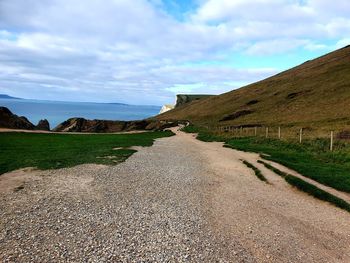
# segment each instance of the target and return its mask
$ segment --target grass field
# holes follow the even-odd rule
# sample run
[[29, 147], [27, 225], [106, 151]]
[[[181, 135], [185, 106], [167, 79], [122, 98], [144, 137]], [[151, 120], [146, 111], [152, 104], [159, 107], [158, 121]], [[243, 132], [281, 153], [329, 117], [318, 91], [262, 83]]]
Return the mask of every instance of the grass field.
[[152, 132], [129, 134], [47, 134], [23, 133], [0, 133], [0, 174], [21, 168], [28, 167], [36, 167], [40, 169], [54, 169], [66, 167], [71, 167], [80, 164], [86, 163], [109, 164], [115, 164], [124, 161], [136, 151], [127, 148], [131, 146], [151, 146], [156, 138], [166, 137], [174, 135], [171, 131], [165, 131], [163, 132]]
[[227, 144], [225, 146], [244, 151], [255, 152], [263, 154], [265, 159], [272, 160], [292, 169], [307, 177], [311, 178], [321, 183], [342, 191], [350, 193], [350, 144], [337, 142], [336, 151], [330, 153], [328, 141], [322, 139], [306, 140], [302, 144], [275, 139], [267, 139], [259, 137], [225, 138], [225, 137], [213, 134], [202, 129], [192, 126], [188, 126], [183, 130], [187, 132], [194, 132], [199, 134], [197, 138], [204, 141], [223, 141]]

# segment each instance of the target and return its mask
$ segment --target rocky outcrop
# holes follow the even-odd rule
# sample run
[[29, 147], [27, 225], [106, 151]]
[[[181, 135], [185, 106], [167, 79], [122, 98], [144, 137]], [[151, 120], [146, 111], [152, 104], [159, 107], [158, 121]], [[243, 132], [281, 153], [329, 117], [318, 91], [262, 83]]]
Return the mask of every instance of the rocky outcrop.
[[36, 128], [38, 130], [50, 131], [50, 125], [48, 121], [49, 120], [44, 119], [42, 120], [40, 120], [37, 125]]
[[179, 94], [177, 95], [176, 96], [176, 101], [175, 105], [169, 104], [164, 104], [159, 113], [160, 114], [167, 112], [173, 109], [184, 105], [193, 101], [194, 101], [210, 97], [215, 95], [208, 95], [192, 94], [186, 95], [188, 94]]
[[[81, 132], [104, 133], [122, 132], [142, 130], [155, 131], [177, 126], [178, 122], [150, 119], [134, 121], [122, 121], [100, 120], [90, 120], [82, 118], [70, 118], [57, 126], [53, 131], [58, 132]], [[6, 107], [0, 107], [0, 128], [35, 130], [42, 130], [49, 131], [50, 127], [49, 123], [46, 119], [40, 120], [37, 126], [33, 125], [27, 118], [18, 116], [14, 114]]]
[[0, 107], [0, 128], [19, 129], [35, 130], [35, 126], [26, 118], [22, 116], [18, 116], [12, 113], [8, 108], [4, 107]]
[[72, 118], [58, 125], [53, 131], [58, 132], [83, 132], [104, 133], [108, 133], [141, 130], [163, 130], [170, 127], [177, 126], [177, 122], [163, 121], [155, 120], [147, 119], [149, 120], [129, 121], [121, 121], [99, 120], [89, 120], [82, 118]]
[[191, 102], [194, 101], [206, 98], [213, 96], [213, 95], [194, 94], [186, 95], [188, 94], [179, 94], [177, 95], [176, 96], [176, 101], [175, 108], [186, 104]]

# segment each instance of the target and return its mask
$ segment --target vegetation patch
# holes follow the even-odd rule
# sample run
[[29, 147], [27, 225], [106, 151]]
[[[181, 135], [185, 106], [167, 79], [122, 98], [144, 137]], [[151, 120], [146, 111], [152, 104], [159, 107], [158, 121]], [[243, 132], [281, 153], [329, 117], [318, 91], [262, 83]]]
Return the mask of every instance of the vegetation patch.
[[258, 103], [260, 101], [258, 100], [254, 99], [246, 103], [247, 106], [253, 105]]
[[249, 162], [245, 160], [241, 160], [247, 167], [253, 170], [257, 178], [266, 183], [268, 183], [267, 179], [265, 177], [259, 169]]
[[[127, 148], [133, 146], [151, 146], [155, 139], [174, 135], [171, 131], [160, 131], [158, 132], [151, 132], [128, 134], [50, 134], [28, 133], [0, 133], [0, 174], [21, 168], [28, 167], [36, 167], [40, 169], [55, 169], [75, 166], [80, 164], [89, 163], [105, 164], [109, 165], [122, 162], [137, 151]], [[110, 158], [97, 158], [108, 156]]]
[[257, 137], [241, 137], [237, 138], [227, 137], [224, 135], [211, 132], [206, 129], [191, 125], [185, 127], [185, 131], [198, 133], [197, 139], [208, 142], [213, 141], [218, 141], [225, 142], [225, 147], [232, 148], [243, 151], [260, 153], [266, 159], [279, 163], [296, 171], [301, 174], [314, 180], [322, 184], [327, 185], [341, 191], [350, 193], [350, 144], [339, 141], [335, 141], [333, 153], [329, 151], [329, 141], [325, 139], [304, 140], [302, 144], [296, 142], [279, 140], [277, 139]]
[[346, 144], [342, 146], [338, 145], [335, 145], [336, 150], [334, 152], [330, 152], [328, 148], [330, 143], [326, 140], [320, 139], [306, 141], [302, 144], [274, 139], [269, 139], [257, 137], [247, 137], [243, 138], [226, 139], [226, 146], [235, 149], [263, 154], [265, 159], [277, 162], [296, 171], [301, 174], [314, 180], [322, 184], [327, 185], [341, 191], [350, 193], [350, 147]]
[[298, 177], [288, 174], [278, 169], [267, 163], [260, 160], [257, 162], [261, 163], [267, 168], [271, 170], [280, 176], [284, 178], [286, 182], [300, 190], [316, 198], [330, 203], [336, 206], [349, 212], [350, 212], [350, 204], [345, 201], [344, 200], [333, 195], [319, 188], [314, 185], [307, 182]]
[[292, 99], [302, 94], [302, 92], [292, 92], [294, 93], [289, 93], [286, 98], [288, 99]]
[[209, 133], [206, 129], [198, 127], [199, 126], [189, 125], [181, 129], [181, 131], [183, 131], [187, 133], [197, 133], [197, 139], [205, 142], [209, 142], [220, 141], [225, 142], [225, 139], [220, 136], [214, 135], [213, 133]]
[[254, 112], [251, 110], [241, 110], [239, 111], [238, 111], [232, 114], [226, 115], [221, 119], [219, 120], [220, 122], [223, 121], [234, 120], [243, 116], [245, 116]]

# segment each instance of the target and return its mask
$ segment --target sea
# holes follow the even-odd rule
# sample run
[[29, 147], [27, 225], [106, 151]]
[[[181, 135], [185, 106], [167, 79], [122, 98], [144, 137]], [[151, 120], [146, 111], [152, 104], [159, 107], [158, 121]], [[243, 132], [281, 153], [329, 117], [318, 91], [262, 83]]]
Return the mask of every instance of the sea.
[[74, 117], [80, 117], [88, 119], [115, 120], [122, 120], [126, 121], [133, 120], [138, 120], [157, 115], [162, 107], [158, 106], [131, 105], [118, 103], [104, 103], [82, 102], [73, 102], [51, 101], [40, 100], [20, 99], [12, 99], [0, 98], [0, 106], [6, 106], [10, 111], [19, 116], [24, 116], [35, 125], [42, 119], [46, 119], [50, 122], [50, 127], [53, 128], [67, 119]]

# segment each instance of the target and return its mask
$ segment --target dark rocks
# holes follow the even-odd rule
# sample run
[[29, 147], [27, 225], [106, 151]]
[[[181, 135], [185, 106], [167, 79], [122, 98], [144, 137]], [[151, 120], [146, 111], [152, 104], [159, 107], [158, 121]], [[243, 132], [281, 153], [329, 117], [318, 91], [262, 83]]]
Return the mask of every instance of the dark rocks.
[[179, 123], [174, 122], [154, 120], [146, 119], [148, 120], [128, 121], [122, 121], [100, 120], [89, 120], [82, 118], [72, 118], [58, 125], [53, 131], [58, 132], [84, 132], [103, 133], [122, 132], [126, 131], [149, 130], [163, 130], [170, 127], [176, 126]]
[[195, 101], [207, 98], [213, 96], [213, 95], [195, 94], [180, 94], [176, 95], [176, 103], [175, 108], [181, 106], [182, 106], [193, 101]]
[[[122, 121], [100, 120], [90, 120], [82, 118], [70, 118], [57, 126], [53, 131], [58, 132], [81, 132], [102, 133], [106, 133], [149, 130], [163, 130], [166, 128], [177, 126], [179, 122], [169, 121], [163, 121], [150, 119], [133, 121]], [[31, 123], [27, 118], [18, 116], [14, 114], [6, 107], [0, 107], [0, 128], [18, 129], [50, 131], [50, 124], [46, 119], [40, 120], [37, 126]]]
[[5, 107], [0, 107], [0, 126], [1, 128], [18, 129], [23, 129], [34, 130], [35, 126], [26, 118], [22, 116], [21, 117], [14, 114], [7, 108]]
[[70, 118], [57, 126], [57, 127], [53, 129], [53, 131], [60, 132], [119, 132], [124, 130], [125, 128], [125, 123], [127, 122], [121, 121], [117, 121], [95, 120], [89, 120], [82, 118]]
[[37, 125], [36, 128], [37, 130], [50, 131], [50, 125], [48, 121], [49, 120], [44, 119], [42, 120], [40, 120]]

